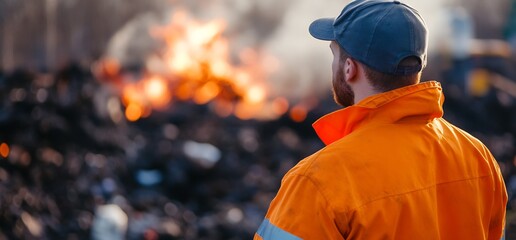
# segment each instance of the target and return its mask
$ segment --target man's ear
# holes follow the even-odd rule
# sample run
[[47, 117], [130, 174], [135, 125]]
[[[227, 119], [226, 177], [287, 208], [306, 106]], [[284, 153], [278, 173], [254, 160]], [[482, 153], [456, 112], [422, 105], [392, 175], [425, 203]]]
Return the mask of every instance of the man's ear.
[[345, 62], [343, 71], [345, 71], [344, 77], [345, 76], [346, 83], [351, 83], [355, 81], [358, 71], [358, 63], [354, 60], [350, 58], [347, 58]]

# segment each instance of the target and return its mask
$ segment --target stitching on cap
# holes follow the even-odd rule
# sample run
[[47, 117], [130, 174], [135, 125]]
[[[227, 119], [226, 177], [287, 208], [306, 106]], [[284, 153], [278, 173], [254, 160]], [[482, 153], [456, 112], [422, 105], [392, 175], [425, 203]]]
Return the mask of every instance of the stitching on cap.
[[[419, 66], [409, 67], [401, 67], [400, 69], [400, 64], [405, 58], [410, 57], [415, 55], [407, 55], [409, 56], [405, 56], [401, 57], [397, 56], [397, 63], [395, 71], [397, 74], [401, 74], [405, 75], [409, 72], [411, 72], [415, 70], [413, 69], [418, 69], [419, 71]], [[409, 31], [409, 36], [410, 40], [409, 45], [410, 43], [410, 52], [412, 52], [415, 48], [415, 43], [414, 45], [415, 39], [415, 35], [414, 31], [413, 24], [409, 24], [407, 27]], [[407, 23], [411, 23], [413, 22], [409, 15], [408, 15], [406, 11], [402, 11], [402, 15], [405, 19]], [[422, 59], [417, 56], [415, 57], [419, 58], [420, 64], [422, 67]]]
[[[385, 11], [384, 15], [378, 20], [374, 28], [373, 33], [372, 32], [368, 45], [369, 43], [369, 46], [366, 52], [366, 53], [365, 57], [368, 58], [370, 52], [372, 39], [373, 39], [379, 24], [387, 15], [388, 14], [391, 12], [394, 7], [394, 6], [391, 5], [387, 11]], [[375, 68], [377, 68], [376, 65]]]
[[[410, 39], [411, 40], [410, 44], [411, 50], [415, 49], [415, 44], [414, 46], [415, 39], [414, 35], [415, 37], [413, 25], [412, 23], [411, 25], [409, 25]], [[408, 16], [406, 11], [402, 11], [403, 15], [407, 21], [408, 22], [412, 22], [412, 19]]]
[[[387, 3], [387, 1], [383, 2], [373, 2], [367, 1], [365, 2], [359, 3], [356, 7], [356, 9], [352, 12], [351, 12], [347, 18], [353, 19], [357, 15], [361, 14], [363, 10], [369, 7], [380, 4]], [[350, 24], [351, 26], [351, 22], [348, 22], [348, 23], [344, 25], [342, 29], [342, 33], [346, 33], [349, 26]], [[344, 45], [346, 44], [342, 44], [342, 46], [346, 52], [350, 53], [354, 53], [348, 49], [344, 48]], [[362, 61], [363, 63], [363, 59], [356, 59]], [[366, 53], [366, 57], [368, 54], [368, 50]], [[344, 18], [345, 14], [341, 17]]]

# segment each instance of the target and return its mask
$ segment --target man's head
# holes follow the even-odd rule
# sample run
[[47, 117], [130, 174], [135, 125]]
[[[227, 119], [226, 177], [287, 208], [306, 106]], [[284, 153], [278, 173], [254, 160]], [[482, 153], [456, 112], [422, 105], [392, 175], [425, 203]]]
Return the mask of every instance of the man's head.
[[[337, 102], [345, 106], [350, 105], [349, 100], [339, 99], [339, 95], [353, 95], [353, 80], [357, 77], [367, 79], [370, 86], [376, 93], [387, 91], [419, 82], [420, 73], [426, 64], [427, 44], [427, 31], [424, 21], [417, 11], [409, 6], [398, 1], [380, 0], [356, 0], [347, 5], [336, 19], [325, 18], [314, 21], [309, 28], [311, 35], [318, 39], [332, 41], [331, 47], [334, 54], [333, 71], [333, 79], [334, 91]], [[341, 86], [345, 89], [334, 89]], [[350, 94], [343, 94], [350, 91]]]

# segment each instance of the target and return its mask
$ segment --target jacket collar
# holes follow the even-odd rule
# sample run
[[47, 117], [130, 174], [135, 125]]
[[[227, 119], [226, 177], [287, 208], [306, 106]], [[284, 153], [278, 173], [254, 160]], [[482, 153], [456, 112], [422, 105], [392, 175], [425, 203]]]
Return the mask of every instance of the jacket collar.
[[440, 83], [434, 81], [430, 81], [397, 89], [368, 97], [354, 105], [331, 113], [324, 116], [315, 122], [313, 126], [320, 139], [327, 145], [328, 145], [346, 136], [360, 127], [366, 125], [385, 123], [393, 123], [410, 117], [414, 117], [426, 120], [430, 120], [434, 118], [443, 117], [443, 112], [442, 105], [444, 101], [444, 97]]

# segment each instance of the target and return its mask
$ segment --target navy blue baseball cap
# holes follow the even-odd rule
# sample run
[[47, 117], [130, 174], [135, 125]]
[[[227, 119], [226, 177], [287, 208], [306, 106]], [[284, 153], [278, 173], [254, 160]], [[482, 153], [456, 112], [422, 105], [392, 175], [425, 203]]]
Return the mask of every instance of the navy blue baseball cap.
[[[353, 58], [373, 69], [380, 72], [395, 75], [411, 75], [419, 72], [426, 66], [428, 41], [426, 24], [418, 11], [406, 4], [398, 1], [386, 0], [356, 0], [345, 6], [338, 18], [325, 18], [314, 21], [309, 27], [309, 31], [312, 36], [320, 40], [335, 41]], [[415, 66], [400, 66], [400, 62], [407, 57], [417, 57], [420, 63]]]

